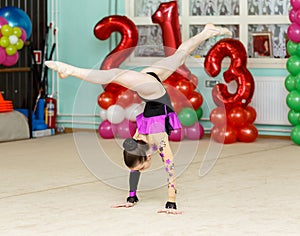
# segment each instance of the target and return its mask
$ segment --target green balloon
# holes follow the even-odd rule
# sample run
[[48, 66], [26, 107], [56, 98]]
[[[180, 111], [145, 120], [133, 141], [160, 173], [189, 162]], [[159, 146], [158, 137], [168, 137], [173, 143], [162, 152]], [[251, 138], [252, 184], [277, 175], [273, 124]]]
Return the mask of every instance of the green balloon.
[[296, 55], [297, 53], [298, 45], [299, 44], [292, 41], [290, 39], [287, 44], [287, 51], [290, 56]]
[[7, 24], [5, 26], [4, 24], [1, 28], [1, 31], [2, 35], [7, 36], [8, 36], [12, 35], [13, 31], [12, 27]]
[[190, 108], [184, 108], [179, 112], [178, 117], [180, 121], [183, 126], [191, 126], [197, 122], [197, 115], [194, 109]]
[[300, 145], [300, 125], [295, 126], [292, 130], [291, 135], [291, 137], [292, 141], [296, 144]]
[[286, 102], [289, 108], [296, 111], [296, 112], [300, 112], [300, 92], [296, 90], [291, 91], [289, 94], [288, 94], [286, 98]]
[[16, 46], [16, 49], [19, 50], [23, 48], [24, 44], [24, 42], [20, 39], [18, 39], [18, 40], [15, 46]]
[[198, 121], [202, 118], [203, 114], [203, 110], [201, 107], [197, 109], [196, 112], [198, 120]]
[[2, 36], [0, 40], [0, 46], [4, 48], [8, 47], [10, 43], [9, 40], [10, 39], [6, 36]]
[[292, 76], [293, 75], [288, 75], [285, 80], [285, 88], [290, 92], [295, 89], [295, 83], [296, 77]]
[[300, 112], [297, 112], [293, 110], [290, 110], [288, 113], [288, 119], [290, 123], [294, 126], [299, 125], [300, 123]]
[[296, 75], [300, 72], [300, 57], [295, 55], [293, 56], [291, 56], [287, 61], [286, 65], [287, 69], [289, 72], [291, 74], [295, 76]]
[[300, 93], [300, 76], [297, 76], [295, 80], [295, 87]]
[[16, 47], [13, 45], [9, 45], [9, 46], [5, 48], [5, 50], [8, 56], [9, 55], [10, 56], [15, 54], [17, 51]]
[[18, 27], [13, 27], [12, 31], [13, 30], [12, 34], [13, 32], [13, 35], [17, 36], [19, 39], [21, 37], [22, 33], [21, 29]]

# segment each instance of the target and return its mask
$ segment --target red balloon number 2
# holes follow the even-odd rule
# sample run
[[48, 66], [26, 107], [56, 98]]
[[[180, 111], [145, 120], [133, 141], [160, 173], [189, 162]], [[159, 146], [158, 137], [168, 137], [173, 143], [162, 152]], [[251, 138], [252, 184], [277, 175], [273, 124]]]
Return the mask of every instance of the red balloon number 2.
[[227, 38], [219, 41], [210, 49], [205, 59], [204, 66], [206, 71], [210, 76], [215, 77], [220, 73], [222, 67], [221, 65], [222, 61], [225, 57], [229, 57], [231, 61], [229, 68], [223, 74], [225, 82], [230, 83], [231, 81], [235, 81], [237, 85], [237, 89], [235, 93], [229, 93], [227, 85], [221, 83], [216, 85], [212, 91], [213, 99], [218, 108], [213, 109], [210, 115], [210, 119], [214, 126], [211, 132], [211, 136], [215, 141], [226, 144], [238, 141], [245, 142], [254, 142], [258, 135], [258, 132], [253, 123], [256, 118], [256, 112], [253, 107], [247, 105], [251, 102], [254, 91], [254, 80], [247, 68], [247, 56], [246, 51], [243, 45], [239, 40]]

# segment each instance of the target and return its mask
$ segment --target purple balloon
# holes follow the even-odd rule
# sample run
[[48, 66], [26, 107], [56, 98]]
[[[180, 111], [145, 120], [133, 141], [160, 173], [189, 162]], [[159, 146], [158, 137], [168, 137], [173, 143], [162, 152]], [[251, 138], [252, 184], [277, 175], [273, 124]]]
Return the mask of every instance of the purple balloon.
[[0, 65], [3, 64], [3, 63], [6, 59], [7, 55], [4, 48], [0, 46]]
[[288, 27], [287, 34], [289, 39], [296, 43], [299, 43], [300, 41], [300, 26], [296, 23], [295, 22], [293, 23]]
[[17, 63], [17, 62], [19, 58], [19, 54], [17, 51], [15, 54], [11, 55], [7, 55], [5, 60], [2, 64], [5, 66], [11, 66]]
[[181, 129], [172, 130], [170, 136], [169, 135], [169, 140], [172, 141], [178, 142], [182, 140], [183, 140], [184, 136], [183, 128]]
[[136, 127], [136, 123], [127, 119], [124, 119], [122, 122], [117, 125], [117, 131], [120, 138], [128, 138], [133, 137], [134, 133], [135, 135]]
[[107, 120], [104, 120], [99, 126], [98, 131], [99, 135], [103, 138], [106, 139], [110, 139], [114, 138], [115, 130], [114, 126]]
[[293, 9], [291, 11], [290, 9], [289, 16], [289, 20], [292, 22], [296, 22], [296, 17], [297, 11]]
[[291, 6], [296, 10], [298, 10], [300, 7], [300, 0], [290, 0]]
[[198, 140], [202, 138], [204, 134], [204, 129], [202, 125], [198, 122], [197, 121], [194, 125], [187, 127], [185, 127], [185, 132], [187, 139], [194, 140]]

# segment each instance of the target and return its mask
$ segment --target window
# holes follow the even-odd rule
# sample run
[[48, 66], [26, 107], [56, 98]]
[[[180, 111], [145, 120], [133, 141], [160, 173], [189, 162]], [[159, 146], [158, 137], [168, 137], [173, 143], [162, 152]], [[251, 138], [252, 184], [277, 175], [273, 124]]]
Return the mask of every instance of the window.
[[[286, 46], [287, 38], [286, 33], [290, 22], [288, 16], [290, 8], [290, 0], [196, 0], [177, 0], [178, 6], [181, 37], [183, 41], [201, 31], [206, 23], [211, 22], [215, 24], [229, 28], [233, 33], [233, 37], [240, 40], [248, 51], [249, 61], [248, 66], [258, 68], [285, 68], [287, 55], [286, 50]], [[126, 0], [128, 16], [134, 21], [138, 28], [140, 33], [140, 42], [144, 41], [140, 45], [160, 43], [160, 49], [159, 46], [154, 51], [154, 45], [147, 50], [141, 50], [135, 53], [134, 57], [139, 57], [139, 60], [146, 56], [148, 60], [152, 57], [162, 56], [161, 52], [163, 47], [161, 38], [161, 28], [156, 24], [152, 23], [151, 17], [159, 6], [161, 2], [170, 2], [167, 0]], [[271, 39], [270, 52], [272, 52], [271, 57], [255, 57], [252, 53], [253, 44], [252, 39], [253, 34], [262, 33], [269, 32]], [[198, 60], [203, 60], [208, 50], [219, 38], [214, 38], [209, 40], [195, 51], [193, 55]], [[155, 30], [158, 37], [153, 34]], [[152, 56], [151, 52], [155, 53]]]

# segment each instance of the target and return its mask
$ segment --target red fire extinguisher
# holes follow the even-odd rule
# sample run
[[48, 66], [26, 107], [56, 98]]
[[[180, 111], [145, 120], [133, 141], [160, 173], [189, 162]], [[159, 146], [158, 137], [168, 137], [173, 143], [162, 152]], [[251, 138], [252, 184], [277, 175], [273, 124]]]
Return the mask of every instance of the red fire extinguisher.
[[55, 128], [56, 126], [56, 122], [57, 108], [57, 104], [56, 99], [55, 99], [51, 97], [47, 97], [45, 101], [46, 105], [45, 114], [45, 122], [48, 126], [48, 128]]

